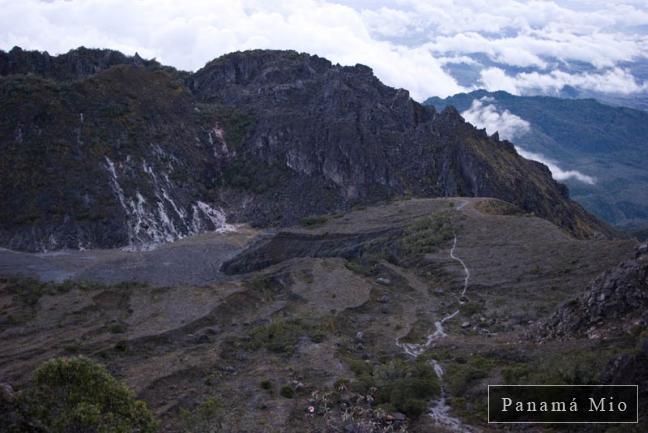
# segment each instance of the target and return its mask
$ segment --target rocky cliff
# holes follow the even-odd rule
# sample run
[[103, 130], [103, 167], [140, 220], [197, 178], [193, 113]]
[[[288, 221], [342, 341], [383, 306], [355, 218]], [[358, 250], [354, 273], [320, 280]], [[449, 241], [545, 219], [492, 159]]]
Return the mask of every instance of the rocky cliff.
[[0, 244], [13, 249], [30, 250], [126, 246], [140, 247], [154, 242], [169, 241], [192, 233], [224, 227], [224, 214], [208, 203], [208, 190], [218, 163], [203, 114], [196, 105], [191, 94], [163, 71], [120, 64], [86, 78], [70, 82], [55, 81], [36, 75], [13, 75], [0, 79], [0, 103], [4, 114], [0, 120], [0, 173]]
[[570, 337], [587, 336], [591, 338], [599, 338], [614, 335], [622, 335], [637, 329], [648, 326], [648, 244], [644, 244], [638, 247], [635, 258], [624, 261], [617, 266], [600, 275], [592, 282], [581, 296], [566, 303], [554, 313], [541, 330], [540, 335], [554, 337]]
[[213, 61], [194, 74], [183, 73], [137, 57], [127, 57], [111, 51], [79, 49], [58, 57], [15, 49], [0, 56], [0, 111], [8, 114], [0, 119], [0, 169], [4, 175], [0, 179], [0, 245], [22, 250], [130, 246], [170, 240], [203, 230], [226, 228], [225, 219], [265, 226], [291, 224], [308, 215], [324, 213], [403, 196], [490, 196], [509, 201], [559, 225], [577, 237], [610, 236], [612, 232], [569, 199], [566, 188], [553, 181], [546, 166], [520, 158], [511, 144], [472, 127], [451, 107], [441, 113], [412, 101], [407, 91], [384, 86], [366, 66], [343, 67], [316, 56], [287, 51], [252, 51], [229, 54]]

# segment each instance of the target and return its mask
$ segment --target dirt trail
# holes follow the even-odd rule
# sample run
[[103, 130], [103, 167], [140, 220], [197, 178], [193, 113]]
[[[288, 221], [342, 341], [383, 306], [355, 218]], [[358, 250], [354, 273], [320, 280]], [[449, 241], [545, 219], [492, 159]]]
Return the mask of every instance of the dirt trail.
[[[455, 236], [453, 241], [453, 245], [450, 252], [450, 257], [455, 260], [459, 262], [462, 266], [464, 270], [465, 275], [463, 289], [461, 293], [461, 297], [465, 296], [467, 290], [470, 277], [470, 272], [465, 263], [461, 258], [456, 256], [454, 252], [456, 248], [457, 242], [457, 236]], [[464, 303], [463, 299], [460, 303]]]
[[[435, 358], [430, 361], [439, 380], [441, 389], [439, 399], [434, 402], [430, 407], [428, 413], [435, 423], [454, 431], [465, 433], [478, 433], [478, 429], [465, 425], [457, 418], [450, 415], [451, 408], [446, 404], [446, 396], [444, 382], [443, 378], [444, 374], [444, 370], [441, 364]], [[430, 348], [435, 341], [448, 336], [443, 326], [448, 321], [452, 319], [459, 314], [460, 310], [458, 309], [435, 322], [435, 330], [427, 336], [425, 343], [421, 344], [396, 342], [397, 346], [401, 348], [407, 355], [417, 358]], [[453, 260], [457, 261], [462, 265], [465, 276], [460, 298], [458, 303], [463, 305], [466, 293], [469, 286], [470, 276], [470, 271], [464, 261], [454, 253], [457, 247], [457, 237], [455, 234], [449, 255]], [[462, 211], [469, 201], [464, 201], [455, 209]]]

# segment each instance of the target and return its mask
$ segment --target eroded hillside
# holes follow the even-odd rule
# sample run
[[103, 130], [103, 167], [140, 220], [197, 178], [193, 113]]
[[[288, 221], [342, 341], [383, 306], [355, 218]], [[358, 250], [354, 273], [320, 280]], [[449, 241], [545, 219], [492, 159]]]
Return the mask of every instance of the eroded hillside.
[[[378, 432], [395, 428], [412, 432], [497, 431], [485, 423], [486, 383], [578, 383], [603, 379], [608, 363], [635, 348], [646, 335], [637, 329], [612, 339], [591, 339], [575, 336], [568, 346], [557, 340], [529, 339], [529, 330], [552, 314], [562, 302], [580, 295], [593, 276], [634, 255], [635, 242], [624, 240], [578, 240], [551, 223], [498, 200], [467, 198], [443, 199], [411, 199], [304, 219], [299, 226], [264, 233], [240, 227], [237, 232], [187, 239], [155, 251], [96, 256], [93, 265], [72, 277], [95, 281], [41, 284], [6, 278], [0, 288], [2, 311], [0, 376], [19, 390], [29, 381], [34, 367], [51, 356], [82, 354], [105, 364], [155, 410], [165, 432], [192, 431], [207, 417], [209, 425], [236, 432], [362, 431], [371, 424]], [[13, 254], [16, 271], [38, 276], [45, 265], [49, 272], [89, 260], [83, 253], [68, 252], [64, 259], [53, 255], [19, 255], [5, 251], [4, 261]], [[130, 263], [147, 263], [147, 256], [165, 259], [170, 269], [168, 282], [158, 259], [158, 278], [145, 285], [135, 283]], [[194, 249], [213, 259], [204, 281], [196, 281], [185, 258]], [[108, 263], [116, 282], [122, 276], [131, 283], [103, 286], [105, 275], [91, 269], [105, 269]], [[230, 253], [217, 254], [225, 243]], [[205, 262], [195, 261], [194, 268], [201, 268]]]

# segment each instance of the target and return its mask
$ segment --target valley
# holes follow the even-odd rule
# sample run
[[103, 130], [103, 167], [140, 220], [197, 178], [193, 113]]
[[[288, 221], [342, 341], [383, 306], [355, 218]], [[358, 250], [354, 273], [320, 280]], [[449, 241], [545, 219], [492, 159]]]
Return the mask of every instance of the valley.
[[[315, 55], [286, 50], [249, 50], [220, 55], [192, 73], [111, 50], [79, 48], [57, 56], [14, 48], [0, 58], [0, 210], [0, 431], [14, 433], [102, 432], [177, 433], [380, 433], [521, 432], [646, 433], [648, 374], [648, 248], [587, 212], [545, 164], [524, 158], [507, 138], [473, 126], [453, 106], [435, 107], [414, 101], [407, 90], [385, 86], [366, 65], [344, 66]], [[487, 423], [487, 384], [555, 384], [640, 383], [641, 423], [629, 426], [501, 426]], [[626, 143], [634, 165], [641, 159], [640, 139]], [[627, 212], [609, 222], [638, 222], [642, 212]], [[585, 128], [580, 146], [587, 151], [596, 128]], [[600, 145], [608, 145], [626, 127], [618, 125]], [[638, 202], [643, 194], [617, 184]], [[628, 125], [634, 114], [618, 109]], [[571, 129], [558, 121], [558, 133]]]
[[451, 105], [464, 114], [469, 113], [482, 118], [475, 124], [493, 133], [498, 129], [500, 137], [514, 142], [522, 151], [531, 153], [530, 157], [547, 161], [557, 167], [556, 178], [568, 186], [572, 198], [598, 217], [630, 233], [634, 233], [641, 238], [645, 238], [641, 231], [648, 223], [647, 193], [648, 189], [646, 167], [642, 162], [646, 155], [645, 138], [648, 133], [648, 112], [629, 108], [610, 106], [593, 99], [564, 99], [546, 96], [516, 96], [503, 91], [493, 92], [478, 90], [470, 93], [458, 94], [444, 99], [431, 97], [425, 102], [439, 110]]
[[[581, 295], [594, 276], [635, 256], [635, 240], [575, 239], [570, 233], [509, 203], [489, 198], [450, 197], [401, 199], [305, 219], [300, 224], [278, 229], [253, 229], [243, 225], [228, 233], [206, 233], [161, 246], [151, 251], [96, 250], [29, 253], [0, 252], [3, 278], [0, 284], [1, 320], [0, 377], [18, 390], [27, 384], [35, 367], [52, 356], [84, 355], [103, 364], [152, 408], [165, 432], [205, 431], [206, 425], [232, 432], [343, 432], [564, 431], [552, 428], [502, 429], [485, 423], [486, 384], [527, 382], [568, 383], [602, 380], [614, 361], [638, 350], [646, 334], [631, 327], [601, 336], [540, 337], [538, 331], [562, 303]], [[36, 283], [28, 279], [34, 276], [51, 282]]]

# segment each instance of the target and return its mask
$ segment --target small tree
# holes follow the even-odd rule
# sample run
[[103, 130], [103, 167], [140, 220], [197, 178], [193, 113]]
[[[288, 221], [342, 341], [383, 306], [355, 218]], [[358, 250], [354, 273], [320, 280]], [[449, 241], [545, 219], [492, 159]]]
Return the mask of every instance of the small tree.
[[157, 431], [158, 424], [144, 402], [136, 399], [134, 393], [126, 386], [118, 381], [102, 366], [84, 357], [56, 358], [42, 364], [36, 371], [34, 383], [24, 396], [28, 411], [33, 423], [40, 425], [52, 433], [153, 433]]

